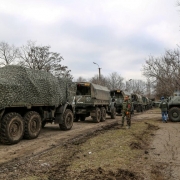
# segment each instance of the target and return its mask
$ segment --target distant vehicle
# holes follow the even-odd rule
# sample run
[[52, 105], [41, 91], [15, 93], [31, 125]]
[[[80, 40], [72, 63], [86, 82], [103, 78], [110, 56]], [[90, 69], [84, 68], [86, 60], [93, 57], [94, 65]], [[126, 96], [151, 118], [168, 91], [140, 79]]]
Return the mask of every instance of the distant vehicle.
[[175, 91], [177, 92], [174, 92], [173, 96], [169, 97], [168, 100], [169, 101], [168, 104], [168, 116], [171, 121], [178, 122], [180, 121], [180, 93], [179, 91]]
[[[117, 89], [114, 90], [111, 90], [110, 92], [111, 98], [114, 98], [116, 103], [116, 112], [119, 114], [123, 113], [122, 112], [122, 106], [124, 99], [125, 96], [128, 96], [131, 101], [131, 94], [129, 92]], [[134, 109], [132, 104], [132, 108], [131, 112], [132, 114], [134, 113]]]
[[143, 106], [144, 110], [148, 110], [152, 108], [152, 100], [151, 100], [147, 97], [146, 96], [142, 96], [143, 104]]
[[134, 109], [135, 110], [138, 112], [143, 112], [144, 108], [142, 97], [141, 95], [133, 93], [132, 95], [131, 93], [131, 98], [133, 103]]
[[115, 119], [116, 115], [116, 110], [112, 102], [112, 98], [110, 96], [110, 91], [107, 87], [88, 82], [77, 82], [76, 104], [75, 107], [75, 117], [74, 121], [76, 121], [76, 122], [80, 119], [81, 121], [85, 121], [85, 118], [91, 116], [94, 122], [98, 123], [106, 120], [106, 113], [111, 116], [112, 119]]
[[73, 100], [75, 96], [76, 88], [75, 84], [71, 82], [66, 79], [60, 79], [55, 77], [51, 74], [44, 71], [40, 71], [22, 67], [20, 66], [11, 66], [9, 65], [4, 67], [0, 68], [0, 123], [1, 123], [0, 130], [0, 139], [3, 144], [15, 144], [19, 142], [23, 137], [26, 139], [32, 139], [37, 138], [41, 130], [41, 127], [45, 125], [47, 122], [59, 124], [61, 130], [66, 130], [72, 129], [73, 124], [74, 114]]

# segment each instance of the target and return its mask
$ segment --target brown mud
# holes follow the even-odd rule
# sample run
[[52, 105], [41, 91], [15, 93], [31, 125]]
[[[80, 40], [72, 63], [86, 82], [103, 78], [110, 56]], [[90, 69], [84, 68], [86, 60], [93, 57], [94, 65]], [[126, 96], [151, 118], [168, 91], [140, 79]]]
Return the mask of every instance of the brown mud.
[[[132, 117], [132, 125], [149, 119], [149, 122], [146, 121], [147, 129], [139, 134], [134, 134], [137, 141], [130, 143], [130, 148], [133, 149], [143, 150], [144, 154], [135, 160], [137, 161], [132, 163], [132, 167], [118, 168], [114, 170], [107, 170], [102, 167], [85, 169], [79, 172], [73, 171], [74, 172], [67, 170], [71, 165], [72, 161], [75, 161], [80, 158], [78, 154], [81, 152], [80, 146], [90, 139], [105, 133], [110, 130], [122, 129], [120, 125], [121, 121], [121, 116], [117, 116], [116, 120], [107, 119], [105, 122], [96, 124], [89, 119], [88, 121], [74, 123], [73, 129], [67, 132], [59, 130], [57, 125], [47, 125], [42, 131], [38, 138], [30, 141], [23, 140], [18, 144], [11, 146], [0, 145], [0, 179], [11, 179], [34, 180], [45, 179], [54, 180], [59, 179], [66, 180], [82, 180], [80, 179], [93, 180], [99, 179], [102, 180], [139, 180], [143, 179], [152, 180], [176, 180], [180, 179], [180, 146], [179, 137], [180, 131], [179, 129], [180, 123], [174, 123], [170, 122], [166, 123], [161, 123], [161, 116], [159, 112], [150, 110], [143, 113], [138, 113]], [[43, 156], [47, 160], [49, 156], [54, 153], [54, 159], [50, 160], [56, 162], [51, 164], [44, 161]], [[151, 122], [151, 119], [155, 119], [157, 123], [154, 126]], [[151, 141], [146, 141], [147, 132], [150, 137]], [[61, 149], [65, 149], [65, 153], [61, 154]]]

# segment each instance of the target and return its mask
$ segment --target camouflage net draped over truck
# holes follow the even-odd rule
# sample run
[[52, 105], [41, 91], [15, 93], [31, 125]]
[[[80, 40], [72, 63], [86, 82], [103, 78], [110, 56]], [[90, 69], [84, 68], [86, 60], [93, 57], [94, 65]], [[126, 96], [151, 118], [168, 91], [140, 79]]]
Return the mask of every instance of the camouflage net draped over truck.
[[39, 71], [26, 68], [19, 66], [14, 66], [16, 65], [10, 66], [11, 65], [0, 68], [0, 109], [2, 109], [6, 107], [15, 106], [25, 106], [27, 107], [32, 105], [34, 106], [38, 105], [45, 106], [57, 106], [66, 102], [68, 96], [67, 92], [67, 88], [69, 80], [65, 79], [56, 78], [51, 74], [44, 71]]

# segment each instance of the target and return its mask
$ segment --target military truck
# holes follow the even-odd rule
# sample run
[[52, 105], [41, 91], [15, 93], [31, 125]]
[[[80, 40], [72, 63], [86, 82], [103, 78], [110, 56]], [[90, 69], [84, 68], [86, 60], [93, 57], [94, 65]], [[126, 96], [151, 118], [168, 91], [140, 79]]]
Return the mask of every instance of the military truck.
[[143, 109], [146, 110], [150, 109], [149, 108], [149, 100], [146, 96], [142, 96], [143, 105]]
[[152, 109], [153, 105], [153, 101], [152, 100], [148, 98], [148, 109]]
[[77, 122], [80, 118], [80, 121], [85, 121], [85, 118], [91, 116], [94, 122], [99, 123], [100, 121], [102, 122], [106, 120], [106, 114], [110, 115], [113, 120], [116, 116], [116, 111], [115, 107], [111, 105], [112, 101], [112, 99], [110, 96], [110, 90], [106, 87], [92, 83], [88, 82], [78, 82], [77, 85], [77, 89], [76, 98], [75, 103], [76, 101], [75, 110], [75, 117], [74, 121]]
[[143, 103], [142, 96], [138, 94], [134, 93], [132, 94], [131, 95], [131, 99], [133, 103], [134, 109], [135, 110], [138, 112], [143, 112], [144, 108]]
[[0, 132], [0, 141], [4, 144], [14, 144], [19, 142], [23, 137], [26, 139], [32, 139], [37, 138], [40, 132], [42, 127], [48, 122], [58, 124], [61, 130], [68, 130], [72, 129], [74, 116], [73, 114], [75, 107], [73, 107], [73, 97], [75, 97], [76, 89], [76, 85], [67, 80], [54, 77], [53, 75], [44, 71], [40, 71], [22, 67], [20, 66], [9, 66], [11, 65], [0, 68]]
[[173, 121], [174, 122], [179, 122], [180, 120], [180, 92], [178, 91], [176, 92], [175, 93], [174, 91], [173, 96], [169, 97], [168, 100], [168, 114], [169, 120]]
[[[131, 100], [131, 94], [129, 92], [117, 89], [113, 90], [110, 91], [111, 98], [114, 98], [116, 103], [116, 112], [119, 114], [123, 113], [121, 112], [122, 110], [122, 106], [124, 99], [125, 96], [129, 96], [130, 100]], [[131, 114], [132, 114], [134, 113], [133, 104], [132, 107]]]

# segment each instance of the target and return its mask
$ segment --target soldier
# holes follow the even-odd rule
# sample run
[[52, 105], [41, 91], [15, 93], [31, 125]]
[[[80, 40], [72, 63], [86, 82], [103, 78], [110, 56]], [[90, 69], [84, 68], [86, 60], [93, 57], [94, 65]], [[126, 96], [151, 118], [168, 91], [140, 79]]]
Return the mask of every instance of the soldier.
[[167, 124], [167, 119], [168, 113], [167, 115], [168, 108], [168, 104], [164, 99], [164, 97], [161, 97], [161, 103], [159, 105], [160, 110], [161, 108], [162, 118], [162, 122], [166, 122]]
[[124, 125], [124, 118], [126, 115], [127, 124], [127, 128], [130, 128], [131, 124], [131, 101], [130, 101], [128, 96], [125, 96], [124, 98], [122, 112], [122, 128]]

